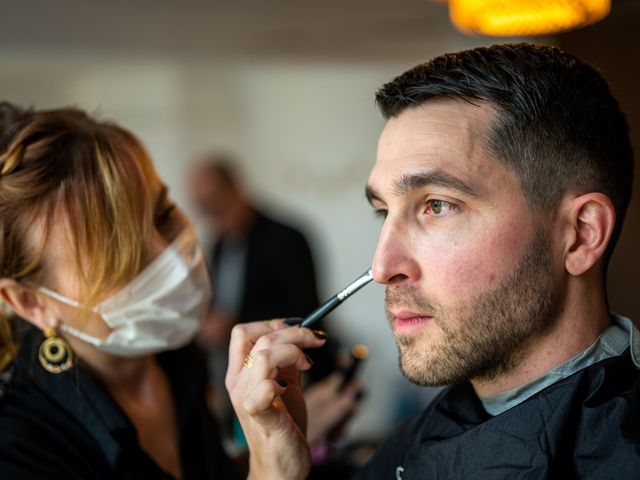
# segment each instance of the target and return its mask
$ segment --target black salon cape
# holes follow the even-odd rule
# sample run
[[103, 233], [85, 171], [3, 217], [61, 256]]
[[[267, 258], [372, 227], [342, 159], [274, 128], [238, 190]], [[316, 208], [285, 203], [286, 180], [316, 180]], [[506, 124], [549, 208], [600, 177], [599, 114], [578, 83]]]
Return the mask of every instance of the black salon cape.
[[[32, 330], [26, 336], [17, 358], [0, 376], [0, 480], [79, 479], [106, 480], [136, 479], [165, 480], [173, 477], [163, 471], [141, 448], [133, 425], [99, 382], [86, 370], [78, 366], [58, 375], [44, 372], [37, 359], [37, 350], [42, 338], [41, 334]], [[157, 359], [167, 374], [174, 397], [179, 435], [179, 445], [184, 479], [234, 479], [230, 462], [222, 450], [213, 421], [208, 413], [204, 398], [205, 368], [194, 347], [188, 347], [158, 355]]]
[[486, 413], [469, 383], [449, 387], [420, 415], [404, 423], [382, 445], [357, 478], [383, 480], [479, 479], [484, 480], [507, 479], [640, 479], [640, 371], [634, 366], [628, 350], [623, 355], [599, 362], [552, 385], [515, 407], [494, 417]]

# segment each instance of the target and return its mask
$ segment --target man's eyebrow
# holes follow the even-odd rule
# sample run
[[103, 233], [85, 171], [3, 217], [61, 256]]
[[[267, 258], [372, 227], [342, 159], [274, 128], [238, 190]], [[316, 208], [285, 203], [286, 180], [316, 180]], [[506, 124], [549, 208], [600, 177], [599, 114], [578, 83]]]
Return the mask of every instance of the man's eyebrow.
[[[460, 179], [442, 170], [437, 169], [432, 171], [413, 174], [406, 174], [393, 182], [393, 192], [395, 195], [402, 196], [420, 188], [427, 186], [439, 186], [454, 189], [462, 193], [470, 196], [477, 197], [478, 193], [466, 183]], [[365, 195], [370, 205], [375, 201], [383, 201], [382, 196], [369, 183], [365, 188]]]
[[470, 196], [475, 197], [479, 195], [466, 183], [462, 180], [442, 170], [437, 169], [427, 172], [412, 174], [407, 174], [394, 181], [393, 186], [393, 193], [400, 196], [405, 195], [413, 191], [426, 186], [438, 186], [453, 189]]

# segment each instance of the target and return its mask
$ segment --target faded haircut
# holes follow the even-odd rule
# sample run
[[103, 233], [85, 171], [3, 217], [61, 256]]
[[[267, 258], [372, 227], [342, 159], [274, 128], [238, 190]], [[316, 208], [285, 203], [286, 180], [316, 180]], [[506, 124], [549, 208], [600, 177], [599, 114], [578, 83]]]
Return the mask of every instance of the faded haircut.
[[606, 255], [608, 260], [618, 239], [631, 195], [633, 176], [633, 154], [627, 121], [603, 76], [593, 67], [554, 47], [525, 44], [513, 44], [479, 48], [440, 56], [428, 62], [414, 67], [383, 86], [376, 94], [376, 101], [385, 118], [389, 119], [435, 98], [451, 98], [473, 103], [486, 102], [498, 112], [486, 131], [486, 146], [489, 152], [515, 172], [528, 204], [536, 210], [554, 206], [566, 193], [602, 192], [611, 200], [617, 212], [616, 224]]

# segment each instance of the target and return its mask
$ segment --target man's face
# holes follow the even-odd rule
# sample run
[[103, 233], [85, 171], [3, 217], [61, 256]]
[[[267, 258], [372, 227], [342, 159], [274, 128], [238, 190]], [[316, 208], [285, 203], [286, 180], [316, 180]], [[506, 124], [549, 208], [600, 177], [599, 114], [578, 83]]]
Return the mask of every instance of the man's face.
[[387, 285], [386, 308], [398, 344], [401, 368], [410, 381], [425, 385], [442, 385], [468, 379], [491, 379], [513, 367], [531, 339], [545, 331], [556, 316], [560, 297], [555, 286], [552, 242], [542, 223], [527, 206], [515, 174], [486, 151], [485, 138], [488, 123], [496, 113], [487, 105], [476, 106], [462, 101], [445, 99], [431, 101], [422, 106], [407, 110], [388, 122], [380, 138], [377, 162], [369, 178], [368, 196], [373, 207], [385, 218], [373, 263], [374, 280]]

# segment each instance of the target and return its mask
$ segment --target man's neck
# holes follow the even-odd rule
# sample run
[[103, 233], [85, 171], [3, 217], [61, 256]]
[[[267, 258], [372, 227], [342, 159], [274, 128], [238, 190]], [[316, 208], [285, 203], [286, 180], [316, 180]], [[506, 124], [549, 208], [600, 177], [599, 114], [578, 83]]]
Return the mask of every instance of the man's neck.
[[495, 378], [489, 379], [472, 379], [471, 382], [477, 394], [481, 397], [489, 397], [508, 390], [524, 385], [582, 352], [595, 342], [600, 335], [611, 325], [611, 316], [607, 306], [604, 294], [580, 292], [584, 295], [573, 295], [574, 298], [589, 299], [581, 302], [569, 300], [562, 305], [561, 312], [550, 328], [542, 334], [532, 338], [519, 354], [515, 366], [506, 373]]

